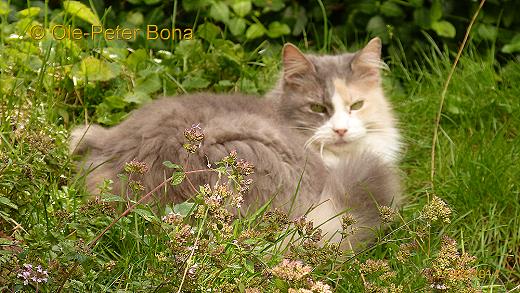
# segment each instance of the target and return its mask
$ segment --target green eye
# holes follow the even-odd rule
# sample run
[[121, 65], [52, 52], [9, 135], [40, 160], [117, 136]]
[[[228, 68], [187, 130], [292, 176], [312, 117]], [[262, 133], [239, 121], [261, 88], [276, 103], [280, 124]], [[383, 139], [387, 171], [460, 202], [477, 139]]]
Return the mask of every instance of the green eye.
[[351, 105], [350, 108], [352, 110], [358, 110], [363, 107], [364, 102], [365, 101], [361, 100], [359, 101], [358, 101]]
[[311, 104], [310, 108], [313, 112], [318, 113], [326, 113], [327, 111], [326, 107], [324, 105], [318, 104]]

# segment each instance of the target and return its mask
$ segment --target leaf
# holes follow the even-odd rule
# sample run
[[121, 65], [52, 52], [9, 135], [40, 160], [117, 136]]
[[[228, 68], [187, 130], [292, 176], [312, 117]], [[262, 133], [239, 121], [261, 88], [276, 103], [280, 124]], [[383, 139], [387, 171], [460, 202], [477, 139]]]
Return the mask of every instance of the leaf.
[[443, 14], [442, 8], [442, 4], [440, 0], [434, 0], [431, 7], [430, 12], [430, 17], [431, 21], [435, 22], [441, 19]]
[[246, 21], [242, 18], [232, 18], [228, 23], [228, 27], [233, 35], [236, 36], [241, 35], [244, 33], [246, 26]]
[[111, 194], [103, 194], [102, 197], [102, 201], [105, 202], [126, 202], [126, 200], [121, 197], [117, 195]]
[[6, 198], [7, 197], [0, 196], [0, 204], [2, 204], [10, 207], [14, 209], [18, 209], [18, 206], [10, 201], [10, 199]]
[[262, 36], [266, 33], [266, 29], [265, 28], [262, 24], [256, 23], [254, 24], [253, 24], [247, 29], [246, 34], [246, 38], [249, 39], [253, 39], [258, 38]]
[[148, 59], [148, 55], [146, 50], [144, 49], [138, 49], [130, 54], [127, 58], [126, 60], [126, 64], [134, 71], [138, 71], [138, 68], [142, 66], [146, 63]]
[[233, 4], [231, 5], [233, 9], [233, 10], [237, 15], [241, 17], [245, 17], [250, 12], [252, 8], [252, 4], [250, 0], [235, 0]]
[[181, 165], [175, 164], [170, 161], [164, 161], [163, 164], [165, 167], [176, 170], [183, 170], [183, 167]]
[[456, 33], [455, 27], [449, 22], [444, 20], [442, 21], [437, 21], [432, 23], [432, 28], [439, 36], [451, 38], [455, 37]]
[[478, 27], [477, 31], [479, 36], [483, 39], [492, 41], [496, 39], [498, 32], [497, 27], [492, 25], [484, 24], [480, 24]]
[[380, 36], [385, 34], [386, 32], [386, 26], [384, 20], [381, 16], [373, 16], [368, 22], [366, 28], [367, 31], [372, 35], [378, 35]]
[[10, 11], [10, 8], [8, 3], [3, 1], [0, 1], [0, 15], [8, 15]]
[[31, 7], [26, 9], [25, 9], [18, 12], [18, 16], [23, 18], [26, 17], [34, 17], [39, 15], [41, 9], [39, 8], [41, 7]]
[[184, 217], [188, 216], [190, 212], [194, 210], [195, 203], [187, 202], [182, 202], [182, 203], [174, 205], [173, 210], [175, 213], [179, 214], [183, 217]]
[[116, 77], [120, 73], [120, 69], [118, 65], [114, 63], [108, 63], [102, 60], [96, 58], [92, 56], [89, 56], [81, 61], [79, 66], [79, 70], [76, 71], [80, 78], [87, 79], [90, 81], [107, 81]]
[[185, 173], [183, 172], [174, 172], [172, 176], [171, 185], [174, 186], [181, 184], [185, 177]]
[[134, 91], [127, 93], [124, 98], [125, 101], [129, 103], [131, 103], [142, 104], [151, 100], [151, 99], [150, 95], [144, 92], [137, 91]]
[[114, 109], [124, 109], [127, 104], [127, 102], [120, 96], [110, 95], [112, 96], [109, 96], [105, 97], [104, 102], [109, 108]]
[[400, 6], [397, 4], [391, 1], [386, 1], [380, 6], [380, 10], [383, 15], [391, 17], [400, 17], [404, 15], [404, 13]]
[[217, 38], [220, 33], [221, 33], [221, 29], [217, 26], [211, 22], [207, 22], [202, 24], [197, 28], [197, 33], [201, 38], [211, 42], [212, 41]]
[[254, 274], [255, 270], [254, 268], [254, 264], [251, 260], [247, 259], [244, 259], [243, 261], [243, 265], [244, 267], [249, 273]]
[[143, 209], [139, 208], [135, 208], [134, 211], [136, 214], [140, 215], [144, 219], [149, 222], [157, 221], [157, 217], [152, 213], [148, 210]]
[[136, 81], [136, 85], [134, 89], [136, 91], [138, 91], [143, 92], [149, 94], [153, 93], [161, 89], [162, 85], [162, 82], [160, 78], [158, 73], [152, 73], [142, 77], [138, 78]]
[[89, 7], [82, 3], [78, 1], [64, 1], [63, 4], [64, 10], [68, 13], [86, 21], [94, 25], [101, 25], [101, 23], [99, 19], [92, 11]]
[[275, 21], [269, 24], [269, 28], [267, 33], [269, 37], [273, 38], [277, 38], [283, 35], [291, 34], [290, 33], [291, 31], [288, 25], [284, 23], [281, 23], [277, 21]]
[[197, 76], [192, 77], [188, 76], [182, 83], [183, 87], [188, 90], [195, 89], [202, 89], [207, 88], [210, 84], [211, 82], [203, 77]]
[[227, 22], [229, 19], [229, 9], [227, 5], [223, 2], [216, 2], [214, 3], [213, 3], [210, 9], [210, 16], [214, 19], [218, 21]]

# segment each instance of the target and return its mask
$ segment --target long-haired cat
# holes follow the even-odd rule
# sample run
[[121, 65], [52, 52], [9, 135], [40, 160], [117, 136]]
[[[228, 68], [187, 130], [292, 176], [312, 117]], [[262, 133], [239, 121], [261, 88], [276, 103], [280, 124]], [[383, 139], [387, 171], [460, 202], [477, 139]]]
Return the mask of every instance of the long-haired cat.
[[[96, 194], [96, 187], [104, 178], [114, 180], [114, 192], [120, 192], [117, 174], [122, 172], [125, 163], [134, 160], [145, 162], [151, 168], [141, 179], [147, 190], [151, 190], [165, 180], [171, 172], [161, 164], [167, 160], [178, 163], [186, 163], [187, 154], [183, 147], [185, 129], [197, 123], [203, 128], [205, 138], [200, 149], [189, 157], [189, 169], [204, 168], [208, 162], [218, 161], [234, 149], [242, 157], [255, 165], [254, 180], [243, 206], [252, 209], [273, 198], [272, 205], [286, 210], [299, 183], [299, 188], [292, 216], [300, 216], [315, 207], [307, 216], [323, 229], [330, 238], [339, 239], [337, 231], [341, 229], [340, 214], [346, 210], [357, 218], [357, 226], [373, 228], [380, 224], [378, 205], [395, 205], [399, 198], [399, 180], [394, 169], [398, 158], [400, 144], [393, 114], [383, 94], [380, 72], [383, 63], [380, 58], [381, 42], [376, 37], [358, 52], [332, 56], [321, 56], [301, 53], [294, 45], [286, 44], [283, 51], [283, 71], [275, 88], [264, 98], [242, 95], [218, 95], [204, 93], [158, 99], [131, 113], [127, 119], [117, 126], [108, 129], [95, 125], [76, 128], [72, 133], [70, 147], [73, 154], [87, 154], [79, 170], [86, 174], [87, 189]], [[161, 201], [181, 202], [193, 195], [186, 182], [179, 186], [161, 190], [157, 195]], [[190, 174], [191, 183], [202, 185], [216, 179], [206, 173]], [[349, 239], [352, 243], [369, 238], [371, 232], [362, 232]]]

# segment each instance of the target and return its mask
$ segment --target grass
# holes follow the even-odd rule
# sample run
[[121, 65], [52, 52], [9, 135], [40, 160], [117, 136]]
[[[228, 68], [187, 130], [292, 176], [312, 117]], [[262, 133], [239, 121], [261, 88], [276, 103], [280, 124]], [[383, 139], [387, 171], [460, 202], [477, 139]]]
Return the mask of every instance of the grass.
[[[453, 283], [440, 263], [447, 258], [456, 259], [448, 267], [469, 275], [470, 283], [486, 292], [507, 292], [520, 282], [520, 206], [518, 182], [520, 175], [519, 105], [520, 64], [516, 61], [500, 64], [491, 56], [482, 56], [471, 46], [463, 55], [448, 90], [439, 128], [434, 189], [430, 185], [430, 151], [439, 99], [453, 59], [453, 52], [440, 49], [434, 44], [416, 60], [405, 60], [404, 54], [394, 53], [387, 58], [391, 71], [385, 76], [385, 87], [398, 115], [407, 149], [401, 164], [407, 202], [397, 221], [375, 247], [358, 255], [347, 255], [337, 260], [334, 246], [317, 247], [314, 243], [316, 230], [302, 228], [297, 247], [283, 256], [280, 242], [298, 223], [290, 225], [283, 214], [261, 210], [231, 223], [205, 205], [202, 191], [192, 204], [173, 205], [172, 210], [186, 217], [162, 217], [168, 213], [141, 205], [119, 221], [91, 247], [92, 241], [126, 209], [126, 205], [117, 206], [88, 200], [81, 178], [75, 176], [67, 147], [69, 129], [85, 120], [112, 125], [119, 122], [127, 112], [159, 94], [172, 94], [203, 89], [225, 92], [237, 90], [250, 93], [263, 93], [272, 85], [274, 73], [279, 66], [279, 46], [262, 44], [252, 54], [223, 41], [184, 41], [176, 45], [172, 54], [156, 52], [152, 57], [145, 50], [129, 53], [111, 43], [95, 43], [108, 54], [94, 50], [91, 43], [70, 44], [46, 39], [41, 43], [28, 39], [18, 40], [1, 35], [0, 51], [0, 289], [7, 291], [150, 291], [199, 291], [207, 287], [227, 291], [245, 291], [249, 287], [258, 287], [270, 291], [309, 286], [304, 279], [309, 276], [333, 286], [338, 293], [397, 287], [406, 292], [431, 290], [436, 281], [427, 278], [428, 272], [438, 272], [437, 279]], [[424, 216], [424, 207], [435, 194], [452, 208], [451, 223], [433, 222]], [[50, 274], [47, 282], [25, 284], [18, 275], [26, 263], [41, 266]], [[296, 263], [280, 264], [284, 257], [303, 260], [313, 271], [299, 281], [283, 274], [301, 264]], [[476, 257], [476, 263], [458, 259], [445, 235], [457, 240], [457, 249]], [[406, 251], [401, 245], [415, 240], [419, 246], [405, 262], [396, 257]], [[451, 283], [451, 292], [461, 292], [469, 284]], [[224, 175], [239, 175], [232, 162]], [[118, 201], [117, 196], [105, 196], [106, 201]], [[325, 42], [323, 46], [346, 47]], [[177, 175], [185, 171], [173, 167]]]

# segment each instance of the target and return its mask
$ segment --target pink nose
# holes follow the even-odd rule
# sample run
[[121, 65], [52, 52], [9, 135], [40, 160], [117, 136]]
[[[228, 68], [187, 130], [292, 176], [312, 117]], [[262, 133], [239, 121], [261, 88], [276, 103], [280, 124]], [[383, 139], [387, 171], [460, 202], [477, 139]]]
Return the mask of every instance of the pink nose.
[[334, 133], [335, 131], [339, 136], [343, 137], [347, 132], [347, 129], [334, 129]]

